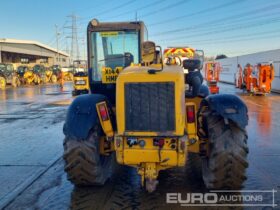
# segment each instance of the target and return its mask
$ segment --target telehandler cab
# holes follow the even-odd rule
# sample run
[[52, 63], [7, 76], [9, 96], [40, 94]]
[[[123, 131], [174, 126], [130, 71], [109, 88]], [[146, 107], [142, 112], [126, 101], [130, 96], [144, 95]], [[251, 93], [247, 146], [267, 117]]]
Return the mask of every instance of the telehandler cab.
[[[89, 77], [91, 94], [78, 96], [69, 107], [63, 130], [65, 135], [64, 144], [64, 150], [65, 170], [70, 181], [77, 186], [94, 185], [103, 185], [111, 175], [115, 156], [117, 163], [135, 167], [138, 173], [142, 178], [142, 185], [150, 192], [154, 191], [158, 183], [157, 179], [159, 171], [173, 167], [186, 166], [188, 153], [195, 153], [200, 154], [202, 161], [202, 168], [204, 183], [209, 189], [240, 189], [246, 177], [245, 170], [248, 164], [246, 159], [248, 151], [247, 144], [247, 134], [245, 128], [248, 122], [247, 109], [246, 105], [235, 95], [215, 95], [207, 96], [208, 90], [206, 86], [201, 85], [200, 92], [194, 97], [186, 97], [185, 78], [182, 67], [175, 65], [163, 65], [161, 53], [161, 49], [157, 50], [154, 43], [146, 40], [145, 26], [143, 22], [99, 22], [94, 18], [89, 24], [87, 29], [88, 43], [88, 57]], [[191, 71], [200, 70], [201, 64], [199, 60], [192, 59], [183, 61], [183, 66]]]

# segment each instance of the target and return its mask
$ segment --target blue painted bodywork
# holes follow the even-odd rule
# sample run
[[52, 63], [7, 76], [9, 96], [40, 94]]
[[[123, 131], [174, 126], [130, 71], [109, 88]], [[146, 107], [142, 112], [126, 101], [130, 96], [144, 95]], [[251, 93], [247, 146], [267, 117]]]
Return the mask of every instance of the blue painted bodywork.
[[210, 95], [204, 99], [203, 100], [201, 105], [204, 106], [204, 105], [208, 106], [211, 111], [214, 111], [223, 117], [231, 120], [237, 124], [240, 127], [244, 129], [248, 124], [248, 110], [246, 104], [238, 97], [234, 95], [230, 94], [219, 94], [217, 95]]
[[82, 140], [87, 138], [90, 130], [97, 124], [99, 120], [98, 115], [96, 109], [96, 103], [103, 101], [106, 101], [106, 97], [102, 95], [94, 94], [89, 94], [85, 95], [82, 95], [77, 97], [68, 108], [66, 119], [63, 129], [65, 136], [75, 139], [77, 139]]

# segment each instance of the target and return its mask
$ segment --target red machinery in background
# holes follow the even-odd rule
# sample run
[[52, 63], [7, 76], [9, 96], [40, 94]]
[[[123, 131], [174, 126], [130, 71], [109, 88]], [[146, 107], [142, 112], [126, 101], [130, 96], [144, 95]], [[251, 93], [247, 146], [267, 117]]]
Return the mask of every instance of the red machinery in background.
[[220, 63], [212, 61], [208, 62], [206, 62], [205, 65], [204, 69], [205, 73], [205, 79], [209, 88], [211, 94], [215, 94], [219, 93], [219, 89], [218, 85], [221, 68], [221, 67]]

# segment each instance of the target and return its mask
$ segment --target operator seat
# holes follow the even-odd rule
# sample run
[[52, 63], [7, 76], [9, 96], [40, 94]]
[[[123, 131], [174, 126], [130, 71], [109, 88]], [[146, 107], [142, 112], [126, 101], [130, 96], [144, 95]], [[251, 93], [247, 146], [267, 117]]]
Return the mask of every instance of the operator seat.
[[132, 62], [133, 64], [134, 60], [134, 56], [129, 52], [125, 52], [124, 55], [125, 59], [124, 63], [124, 67], [127, 67], [131, 65]]
[[111, 67], [112, 69], [116, 69], [114, 68], [124, 66], [124, 55], [122, 54], [113, 54], [111, 55], [107, 55], [105, 59], [105, 64], [107, 67]]
[[[196, 97], [200, 95], [200, 90], [202, 85], [203, 79], [203, 77], [200, 71], [201, 63], [201, 61], [197, 59], [187, 59], [183, 61], [183, 67], [184, 69], [188, 69], [188, 73], [186, 74], [185, 75], [185, 83], [186, 83], [190, 86], [190, 90], [189, 90], [185, 92], [185, 96], [188, 98], [192, 98]], [[207, 95], [207, 90], [206, 92], [204, 87], [203, 86], [201, 96], [206, 97]]]

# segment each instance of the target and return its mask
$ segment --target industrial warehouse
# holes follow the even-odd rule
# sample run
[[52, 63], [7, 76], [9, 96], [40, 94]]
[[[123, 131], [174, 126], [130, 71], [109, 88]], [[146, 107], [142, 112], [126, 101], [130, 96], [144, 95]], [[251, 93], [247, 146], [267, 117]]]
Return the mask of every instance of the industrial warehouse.
[[14, 64], [15, 68], [20, 65], [25, 64], [31, 66], [37, 64], [43, 64], [49, 66], [55, 65], [68, 66], [70, 65], [69, 60], [69, 55], [63, 52], [57, 50], [53, 48], [36, 41], [22, 40], [10, 39], [0, 38], [0, 63], [9, 63]]

